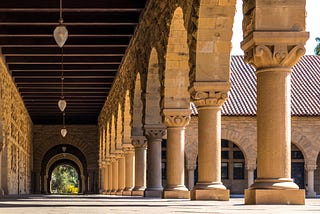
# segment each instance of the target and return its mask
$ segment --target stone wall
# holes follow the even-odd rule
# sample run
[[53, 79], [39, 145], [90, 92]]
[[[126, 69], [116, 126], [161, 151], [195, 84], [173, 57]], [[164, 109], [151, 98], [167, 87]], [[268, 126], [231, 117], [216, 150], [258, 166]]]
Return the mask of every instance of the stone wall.
[[25, 194], [30, 193], [31, 187], [32, 153], [32, 133], [33, 125], [29, 115], [8, 71], [3, 61], [0, 59], [0, 98], [1, 96], [0, 105], [0, 111], [1, 117], [0, 121], [1, 127], [1, 144], [0, 151], [2, 147], [4, 149], [0, 152], [1, 162], [2, 162], [0, 175], [1, 177], [0, 181], [2, 190], [4, 194]]

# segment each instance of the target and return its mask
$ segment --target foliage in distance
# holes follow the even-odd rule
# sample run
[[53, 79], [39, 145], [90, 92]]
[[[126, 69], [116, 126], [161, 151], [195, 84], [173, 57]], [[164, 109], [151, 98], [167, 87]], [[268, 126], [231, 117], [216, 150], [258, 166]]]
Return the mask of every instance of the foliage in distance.
[[59, 165], [53, 170], [51, 178], [51, 193], [56, 194], [78, 194], [79, 188], [78, 172], [71, 166], [67, 165]]

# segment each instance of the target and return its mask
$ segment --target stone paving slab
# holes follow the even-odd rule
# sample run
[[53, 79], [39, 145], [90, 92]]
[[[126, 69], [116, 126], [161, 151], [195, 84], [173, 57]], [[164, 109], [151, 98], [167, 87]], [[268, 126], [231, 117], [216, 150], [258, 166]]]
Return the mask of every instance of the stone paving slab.
[[29, 214], [67, 214], [71, 213], [80, 214], [111, 213], [113, 214], [122, 213], [128, 214], [133, 213], [163, 214], [170, 213], [212, 213], [216, 214], [223, 213], [243, 213], [247, 214], [268, 213], [309, 213], [307, 214], [316, 213], [320, 214], [320, 199], [306, 199], [306, 205], [244, 205], [244, 198], [231, 198], [230, 201], [195, 201], [185, 200], [163, 199], [155, 199], [139, 197], [126, 197], [116, 196], [94, 195], [64, 196], [42, 195], [32, 195], [28, 196], [12, 196], [0, 197], [0, 214]]

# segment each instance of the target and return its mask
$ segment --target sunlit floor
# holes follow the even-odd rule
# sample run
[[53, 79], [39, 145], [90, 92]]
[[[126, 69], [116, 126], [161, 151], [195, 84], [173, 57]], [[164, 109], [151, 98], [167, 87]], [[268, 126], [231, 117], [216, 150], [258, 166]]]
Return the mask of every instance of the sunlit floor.
[[7, 214], [12, 213], [17, 214], [21, 213], [44, 214], [58, 214], [75, 213], [79, 214], [86, 213], [90, 214], [99, 213], [149, 213], [154, 214], [161, 213], [161, 214], [170, 213], [253, 213], [258, 214], [263, 213], [309, 213], [320, 213], [320, 198], [314, 199], [306, 199], [306, 205], [244, 205], [244, 199], [240, 197], [230, 199], [230, 201], [199, 201], [164, 199], [154, 199], [138, 197], [104, 196], [106, 195], [74, 195], [67, 196], [45, 195], [31, 195], [29, 196], [10, 196], [0, 197], [0, 214]]

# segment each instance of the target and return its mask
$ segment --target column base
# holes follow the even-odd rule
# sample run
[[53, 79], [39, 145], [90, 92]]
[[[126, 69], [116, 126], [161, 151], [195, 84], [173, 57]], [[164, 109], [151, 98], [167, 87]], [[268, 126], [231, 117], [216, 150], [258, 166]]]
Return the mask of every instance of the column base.
[[266, 204], [270, 204], [295, 205], [304, 205], [305, 203], [305, 190], [299, 189], [246, 189], [245, 192], [245, 204], [248, 205]]
[[123, 195], [123, 191], [118, 191], [117, 190], [116, 195], [118, 195], [122, 196]]
[[123, 196], [131, 196], [132, 194], [132, 190], [124, 190], [122, 193]]
[[312, 191], [314, 192], [309, 192], [311, 191], [307, 192], [307, 193], [306, 197], [309, 198], [316, 198], [316, 192]]
[[134, 196], [144, 196], [144, 190], [133, 190], [131, 195]]
[[163, 190], [163, 195], [161, 196], [165, 199], [190, 199], [190, 191], [173, 190], [165, 190], [164, 192]]
[[230, 191], [225, 189], [195, 189], [191, 191], [191, 200], [207, 200], [224, 201], [229, 201], [230, 195]]
[[146, 197], [150, 197], [161, 198], [162, 196], [163, 191], [161, 190], [145, 190], [144, 196]]

